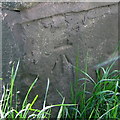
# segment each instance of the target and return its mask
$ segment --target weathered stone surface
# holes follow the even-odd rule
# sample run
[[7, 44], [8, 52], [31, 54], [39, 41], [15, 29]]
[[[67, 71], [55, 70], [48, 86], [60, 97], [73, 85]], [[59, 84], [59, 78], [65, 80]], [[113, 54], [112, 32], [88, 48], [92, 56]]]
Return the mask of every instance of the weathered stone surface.
[[[39, 107], [43, 101], [43, 99], [47, 81], [48, 77], [50, 80], [50, 86], [47, 104], [54, 104], [62, 101], [57, 91], [61, 91], [62, 95], [66, 97], [66, 101], [70, 101], [70, 82], [74, 80], [75, 76], [74, 68], [76, 60], [76, 56], [79, 56], [79, 65], [82, 70], [85, 70], [86, 58], [87, 56], [88, 69], [89, 73], [95, 78], [94, 70], [93, 66], [108, 59], [112, 54], [116, 47], [118, 43], [118, 16], [117, 5], [112, 5], [108, 6], [108, 3], [77, 3], [79, 4], [73, 3], [42, 3], [32, 8], [24, 11], [17, 12], [11, 11], [3, 11], [4, 17], [6, 12], [7, 15], [4, 19], [7, 23], [10, 28], [13, 34], [15, 43], [18, 45], [18, 51], [14, 51], [18, 53], [18, 57], [21, 58], [21, 81], [18, 81], [20, 85], [21, 92], [21, 98], [25, 95], [26, 91], [26, 87], [27, 89], [39, 74], [39, 79], [36, 85], [33, 90], [31, 98], [35, 97], [36, 94], [40, 94], [39, 95], [40, 100], [37, 102], [36, 107]], [[87, 89], [90, 89], [92, 85], [88, 85]], [[18, 16], [15, 19], [15, 13]]]
[[[88, 3], [90, 2], [83, 3], [85, 2], [82, 3], [82, 2], [73, 3], [69, 2], [63, 3], [65, 2], [59, 3], [43, 3], [45, 2], [41, 3], [30, 9], [27, 9], [23, 11], [21, 11], [22, 15], [22, 18], [23, 22], [42, 18], [47, 17], [53, 16], [54, 15], [67, 13], [72, 12], [78, 12], [87, 11], [92, 9], [102, 7], [100, 6], [105, 6], [113, 4], [117, 4], [113, 2], [109, 3], [109, 2], [104, 3], [106, 2], [102, 3], [103, 2], [99, 3], [95, 2], [91, 3], [92, 2]], [[35, 13], [37, 14], [34, 14]]]
[[7, 84], [10, 80], [11, 69], [13, 61], [16, 61], [17, 63], [19, 56], [19, 52], [18, 47], [15, 40], [14, 39], [12, 33], [10, 31], [10, 26], [9, 28], [7, 24], [4, 20], [2, 23], [2, 41], [3, 39], [2, 44], [2, 62], [3, 60], [2, 64], [3, 68], [2, 66], [2, 75], [4, 79], [5, 84], [7, 81]]
[[8, 9], [11, 10], [22, 10], [30, 8], [36, 5], [37, 4], [39, 3], [33, 2], [3, 2], [2, 4], [2, 8]]

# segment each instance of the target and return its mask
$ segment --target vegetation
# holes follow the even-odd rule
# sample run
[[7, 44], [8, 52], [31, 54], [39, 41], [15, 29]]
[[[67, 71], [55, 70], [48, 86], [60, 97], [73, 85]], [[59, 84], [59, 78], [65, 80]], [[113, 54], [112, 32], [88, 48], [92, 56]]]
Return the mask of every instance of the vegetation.
[[[37, 82], [38, 78], [35, 79], [35, 80], [30, 87], [25, 97], [23, 102], [20, 107], [19, 109], [18, 104], [18, 95], [16, 91], [16, 95], [13, 97], [14, 90], [13, 87], [14, 89], [14, 84], [18, 69], [19, 65], [19, 61], [15, 70], [14, 69], [14, 65], [12, 68], [11, 77], [11, 81], [10, 86], [6, 85], [8, 86], [3, 86], [3, 92], [2, 97], [0, 103], [1, 103], [0, 106], [0, 118], [3, 119], [9, 119], [9, 118], [13, 120], [17, 119], [20, 118], [18, 119], [24, 118], [28, 120], [35, 119], [41, 119], [45, 118], [49, 119], [51, 115], [51, 108], [56, 107], [60, 107], [60, 110], [59, 110], [57, 118], [61, 118], [62, 114], [63, 106], [73, 106], [76, 104], [64, 104], [65, 98], [63, 98], [62, 104], [53, 105], [49, 106], [46, 106], [46, 102], [47, 96], [49, 85], [49, 78], [48, 80], [45, 96], [43, 105], [43, 109], [42, 110], [36, 109], [33, 108], [33, 106], [36, 101], [38, 97], [38, 95], [36, 95], [36, 96], [30, 104], [28, 101], [28, 97], [32, 89], [36, 82]], [[15, 102], [13, 101], [15, 98]]]
[[[37, 81], [37, 77], [30, 87], [26, 95], [22, 104], [21, 105], [20, 109], [18, 109], [18, 103], [17, 105], [18, 100], [18, 96], [17, 91], [15, 97], [13, 98], [13, 94], [14, 84], [18, 69], [19, 65], [19, 61], [18, 63], [15, 70], [14, 66], [12, 67], [11, 78], [11, 82], [10, 86], [3, 86], [3, 92], [1, 100], [0, 109], [0, 115], [1, 119], [10, 118], [15, 119], [22, 118], [26, 118], [27, 120], [36, 119], [36, 118], [41, 119], [45, 118], [50, 119], [51, 117], [51, 108], [56, 107], [60, 107], [57, 118], [72, 119], [88, 119], [88, 120], [97, 118], [98, 120], [102, 119], [107, 120], [111, 118], [120, 119], [120, 71], [118, 70], [114, 70], [112, 69], [115, 62], [113, 63], [109, 66], [105, 68], [102, 67], [96, 70], [96, 80], [93, 79], [87, 72], [87, 65], [85, 71], [82, 71], [78, 66], [78, 61], [76, 61], [76, 65], [75, 69], [76, 73], [76, 78], [75, 82], [71, 85], [71, 100], [72, 104], [64, 104], [65, 100], [64, 96], [61, 104], [46, 106], [47, 92], [48, 94], [49, 84], [49, 78], [48, 81], [45, 96], [43, 104], [43, 109], [41, 110], [32, 108], [35, 103], [38, 97], [38, 95], [36, 95], [36, 96], [30, 104], [28, 101], [28, 97], [33, 87]], [[93, 87], [92, 91], [88, 90], [87, 88], [87, 84], [91, 84], [94, 86]], [[79, 79], [78, 75], [80, 74], [78, 73], [82, 73], [84, 77]], [[83, 84], [79, 84], [80, 81], [84, 81]], [[12, 101], [15, 98], [15, 102]]]
[[[86, 119], [90, 120], [91, 119], [95, 119], [95, 118], [99, 120], [102, 119], [107, 120], [112, 118], [119, 119], [120, 119], [120, 70], [114, 70], [112, 69], [114, 64], [115, 64], [115, 60], [114, 63], [113, 63], [105, 68], [102, 67], [96, 70], [96, 80], [95, 80], [85, 72], [79, 69], [77, 64], [75, 68], [76, 70], [76, 78], [77, 80], [72, 84], [71, 89], [71, 100], [73, 104], [77, 104], [79, 106], [68, 107], [64, 107], [64, 110], [63, 117], [71, 119], [73, 118], [76, 119]], [[92, 91], [88, 90], [86, 86], [88, 85], [86, 84], [92, 84], [93, 86], [93, 87]], [[78, 79], [78, 73], [82, 73], [85, 77], [80, 79]], [[78, 85], [80, 81], [84, 81], [82, 85]], [[76, 87], [73, 86], [73, 84], [75, 84]], [[86, 96], [90, 96], [89, 98]]]

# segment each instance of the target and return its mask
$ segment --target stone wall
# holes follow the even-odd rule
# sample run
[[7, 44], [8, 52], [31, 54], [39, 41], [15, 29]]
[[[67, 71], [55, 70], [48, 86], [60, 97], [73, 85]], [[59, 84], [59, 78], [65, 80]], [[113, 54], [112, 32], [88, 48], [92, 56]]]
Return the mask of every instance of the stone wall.
[[[21, 92], [20, 95], [22, 99], [24, 97], [28, 88], [37, 76], [39, 75], [39, 79], [33, 90], [32, 95], [30, 98], [31, 100], [38, 93], [40, 100], [37, 102], [36, 107], [40, 106], [43, 101], [46, 86], [48, 77], [50, 80], [50, 85], [47, 104], [53, 104], [60, 103], [62, 99], [58, 93], [57, 90], [65, 97], [68, 103], [70, 99], [70, 82], [74, 81], [75, 77], [75, 69], [74, 71], [77, 56], [79, 59], [79, 65], [80, 69], [85, 70], [86, 63], [88, 63], [88, 71], [93, 78], [95, 78], [95, 70], [94, 66], [100, 63], [110, 59], [114, 57], [113, 53], [118, 45], [118, 3], [38, 3], [34, 5], [23, 9], [15, 6], [13, 9], [5, 5], [3, 7], [3, 66], [3, 76], [8, 79], [10, 69], [10, 65], [13, 61], [17, 61], [20, 57], [20, 68], [19, 79], [17, 79], [16, 83]], [[92, 85], [88, 84], [88, 89], [91, 89]]]

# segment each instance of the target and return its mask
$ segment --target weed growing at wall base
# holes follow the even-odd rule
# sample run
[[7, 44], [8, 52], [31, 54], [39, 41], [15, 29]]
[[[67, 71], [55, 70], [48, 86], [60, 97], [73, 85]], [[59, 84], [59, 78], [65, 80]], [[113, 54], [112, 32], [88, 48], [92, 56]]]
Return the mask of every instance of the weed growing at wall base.
[[[84, 120], [88, 120], [95, 119], [100, 120], [102, 119], [107, 120], [112, 118], [115, 119], [120, 119], [120, 70], [112, 70], [114, 63], [109, 66], [105, 68], [102, 67], [96, 70], [96, 80], [94, 80], [87, 72], [87, 68], [85, 72], [78, 68], [78, 62], [76, 62], [77, 64], [75, 68], [76, 74], [76, 79], [74, 84], [71, 84], [71, 100], [72, 104], [64, 104], [65, 102], [65, 98], [63, 97], [62, 96], [63, 100], [61, 104], [46, 106], [46, 101], [49, 88], [49, 84], [50, 82], [48, 78], [47, 86], [45, 94], [45, 96], [43, 104], [43, 109], [34, 109], [33, 106], [37, 100], [38, 96], [37, 94], [31, 103], [28, 102], [28, 97], [33, 87], [36, 83], [38, 79], [37, 77], [35, 80], [29, 88], [29, 89], [19, 110], [18, 107], [18, 103], [17, 105], [18, 97], [17, 93], [13, 98], [14, 90], [14, 84], [16, 77], [19, 65], [19, 61], [15, 69], [13, 65], [11, 75], [11, 81], [10, 86], [3, 86], [3, 92], [2, 97], [0, 103], [0, 118], [3, 119], [9, 119], [9, 118], [13, 120], [17, 119], [21, 119], [25, 118], [26, 120], [41, 119], [51, 119], [51, 109], [54, 107], [60, 107], [60, 109], [58, 112], [57, 118], [55, 119], [73, 119], [78, 120], [76, 119]], [[94, 88], [90, 91], [88, 91], [87, 86], [87, 84], [92, 84]], [[82, 73], [85, 77], [79, 79], [78, 74]], [[79, 84], [80, 81], [84, 81], [83, 84]], [[13, 102], [14, 98], [16, 102]], [[89, 93], [89, 97], [87, 97], [88, 95]]]
[[[50, 119], [51, 115], [51, 108], [56, 107], [60, 107], [60, 109], [58, 113], [57, 119], [60, 119], [62, 115], [63, 107], [64, 106], [75, 106], [75, 104], [64, 104], [65, 98], [63, 98], [63, 100], [61, 104], [46, 106], [47, 92], [48, 94], [49, 84], [49, 78], [48, 80], [45, 96], [43, 105], [43, 109], [39, 110], [40, 109], [34, 109], [33, 106], [36, 101], [38, 97], [38, 95], [36, 95], [36, 96], [30, 104], [28, 101], [28, 97], [32, 89], [36, 82], [37, 82], [38, 78], [35, 79], [35, 80], [30, 87], [25, 97], [23, 102], [20, 107], [20, 111], [18, 108], [18, 103], [17, 105], [18, 97], [17, 93], [13, 98], [14, 86], [14, 84], [16, 77], [19, 65], [19, 61], [17, 65], [15, 70], [14, 66], [12, 67], [11, 78], [10, 86], [6, 85], [8, 86], [3, 86], [3, 92], [2, 97], [0, 103], [0, 119], [2, 120], [6, 119], [10, 120], [23, 119], [27, 120], [40, 119], [38, 120], [43, 119]], [[14, 98], [16, 102], [13, 102], [13, 100]]]
[[[74, 119], [88, 120], [95, 119], [99, 120], [104, 119], [102, 120], [115, 119], [120, 119], [120, 70], [114, 70], [112, 69], [115, 62], [109, 66], [105, 68], [102, 67], [96, 70], [96, 80], [93, 79], [88, 73], [81, 70], [76, 66], [77, 73], [79, 72], [83, 74], [86, 77], [79, 79], [78, 79], [75, 81], [76, 87], [75, 91], [72, 85], [71, 88], [71, 99], [73, 104], [78, 104], [78, 106], [66, 107], [64, 107], [63, 119], [64, 118], [71, 119], [75, 118]], [[93, 88], [92, 91], [88, 91], [88, 89], [86, 89], [86, 85], [88, 84], [93, 84]], [[80, 80], [85, 82], [81, 85], [79, 85]], [[90, 97], [88, 98], [86, 97], [87, 95], [88, 93]]]

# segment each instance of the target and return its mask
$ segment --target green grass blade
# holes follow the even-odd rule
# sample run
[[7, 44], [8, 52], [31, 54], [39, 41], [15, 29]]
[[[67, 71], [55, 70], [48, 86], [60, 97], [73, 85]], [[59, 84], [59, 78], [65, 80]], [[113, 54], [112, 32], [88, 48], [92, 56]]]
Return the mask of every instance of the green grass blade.
[[[44, 110], [46, 102], [48, 91], [50, 82], [48, 77], [48, 79], [47, 86], [45, 95], [44, 99], [43, 108]], [[44, 118], [44, 113], [43, 113], [41, 118]]]
[[[59, 119], [61, 118], [64, 107], [62, 106], [61, 105], [59, 112], [58, 113], [57, 120], [61, 120]], [[64, 104], [65, 100], [65, 98], [63, 98], [62, 105]]]
[[10, 89], [10, 105], [12, 108], [12, 101], [13, 89], [15, 80], [17, 73], [20, 61], [18, 61], [15, 72], [14, 71], [14, 65], [12, 68], [11, 80]]
[[98, 120], [100, 120], [111, 111], [113, 110], [120, 105], [120, 103], [118, 104], [112, 108], [110, 109], [98, 118]]
[[25, 105], [26, 107], [28, 97], [33, 87], [37, 81], [38, 79], [38, 77], [37, 77], [30, 87], [26, 95], [22, 105], [22, 109], [24, 109]]

